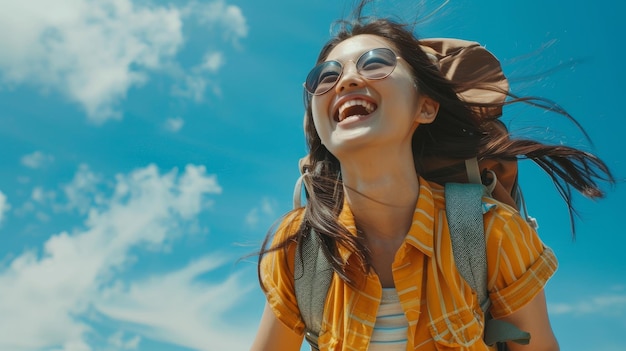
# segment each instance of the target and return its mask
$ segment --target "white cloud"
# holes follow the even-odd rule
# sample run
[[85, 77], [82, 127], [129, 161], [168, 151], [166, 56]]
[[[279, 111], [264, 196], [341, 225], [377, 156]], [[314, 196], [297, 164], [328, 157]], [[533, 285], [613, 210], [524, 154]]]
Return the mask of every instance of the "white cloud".
[[31, 193], [31, 199], [36, 202], [42, 204], [49, 200], [53, 201], [56, 197], [56, 193], [53, 191], [45, 191], [42, 187], [38, 186], [34, 188], [33, 189]]
[[205, 55], [201, 69], [206, 70], [210, 72], [215, 72], [219, 70], [223, 66], [224, 62], [224, 58], [222, 53], [218, 52], [209, 52], [205, 54]]
[[172, 86], [171, 91], [172, 95], [190, 99], [196, 102], [203, 102], [205, 94], [208, 85], [212, 84], [209, 80], [200, 74], [187, 74], [182, 78], [181, 77], [180, 82]]
[[[220, 0], [206, 4], [191, 2], [181, 7], [174, 5], [148, 5], [143, 2], [128, 0], [56, 0], [53, 5], [47, 0], [4, 2], [0, 14], [0, 79], [5, 85], [28, 84], [47, 90], [56, 90], [83, 107], [92, 122], [101, 123], [107, 120], [122, 118], [116, 106], [126, 95], [129, 89], [146, 83], [149, 73], [169, 69], [172, 65], [177, 67], [176, 57], [186, 40], [182, 33], [183, 22], [192, 19], [209, 25], [233, 42], [247, 34], [245, 19], [238, 8]], [[218, 10], [205, 17], [208, 9]]]
[[[2, 261], [0, 274], [0, 349], [22, 351], [49, 349], [68, 351], [102, 349], [93, 340], [108, 340], [109, 346], [119, 343], [117, 349], [137, 347], [143, 338], [153, 338], [203, 350], [242, 349], [242, 343], [250, 338], [242, 338], [235, 326], [230, 329], [219, 322], [228, 308], [233, 308], [251, 283], [244, 285], [238, 275], [233, 275], [222, 282], [201, 282], [198, 277], [224, 263], [209, 256], [201, 259], [175, 272], [160, 276], [156, 274], [147, 280], [124, 282], [120, 276], [132, 268], [134, 255], [148, 248], [163, 247], [171, 238], [180, 236], [180, 227], [197, 217], [201, 210], [210, 205], [207, 197], [222, 192], [215, 177], [207, 174], [205, 167], [188, 165], [182, 173], [175, 170], [162, 174], [152, 165], [126, 174], [118, 174], [107, 191], [91, 186], [99, 179], [85, 165], [79, 169], [72, 183], [84, 195], [90, 192], [91, 198], [84, 201], [86, 219], [82, 228], [52, 235], [41, 248], [23, 252], [14, 258]], [[113, 320], [118, 330], [118, 324], [134, 321], [142, 325], [141, 330], [131, 331], [130, 335], [97, 336], [97, 325], [102, 322], [102, 314]], [[150, 318], [139, 318], [148, 313]]]
[[112, 335], [108, 340], [109, 344], [115, 348], [115, 350], [136, 350], [138, 347], [141, 340], [140, 336], [136, 335], [129, 340], [124, 340], [124, 331], [118, 331]]
[[65, 204], [56, 204], [55, 209], [57, 211], [67, 211], [76, 210], [82, 214], [86, 214], [92, 206], [104, 203], [103, 194], [97, 190], [102, 182], [102, 177], [92, 172], [86, 164], [81, 164], [72, 181], [63, 187], [63, 192], [67, 201]]
[[251, 209], [247, 214], [244, 221], [246, 225], [250, 228], [256, 228], [264, 221], [271, 221], [275, 219], [276, 214], [276, 204], [275, 200], [268, 198], [263, 198], [258, 206]]
[[197, 278], [216, 269], [226, 262], [222, 257], [206, 256], [177, 271], [165, 275], [157, 276], [125, 286], [118, 284], [103, 293], [103, 299], [97, 303], [97, 310], [110, 318], [131, 325], [135, 332], [143, 334], [152, 339], [180, 345], [197, 350], [243, 350], [249, 347], [250, 338], [244, 337], [246, 329], [252, 331], [256, 321], [250, 321], [244, 325], [232, 326], [226, 322], [227, 313], [236, 309], [239, 303], [249, 292], [253, 285], [243, 285], [239, 276], [235, 275], [220, 283], [203, 282]]
[[184, 173], [180, 178], [176, 203], [179, 212], [183, 218], [188, 219], [203, 209], [202, 198], [196, 194], [203, 193], [220, 194], [222, 190], [218, 184], [215, 176], [211, 175], [206, 175], [206, 170], [204, 166], [197, 166], [187, 165]]
[[238, 39], [247, 36], [248, 28], [245, 18], [239, 7], [232, 5], [228, 5], [222, 0], [218, 0], [211, 3], [202, 4], [194, 3], [189, 7], [187, 7], [187, 11], [197, 15], [201, 23], [211, 27], [218, 25], [224, 28], [223, 33], [224, 38], [231, 41], [235, 44], [237, 44]]
[[10, 206], [8, 202], [7, 203], [7, 198], [5, 194], [4, 193], [0, 191], [0, 225], [3, 222], [5, 213], [10, 209]]
[[68, 208], [70, 205], [59, 205], [54, 202], [57, 195], [54, 191], [46, 191], [42, 186], [35, 186], [31, 192], [30, 200], [24, 202], [15, 208], [13, 214], [18, 217], [23, 217], [36, 211], [35, 216], [40, 222], [47, 222], [50, 220], [50, 216], [44, 212], [37, 210], [41, 206], [52, 205], [54, 209], [60, 210], [62, 208]]
[[184, 120], [180, 117], [175, 117], [173, 118], [169, 118], [165, 121], [164, 126], [165, 129], [169, 131], [174, 133], [180, 131], [184, 125]]
[[572, 303], [550, 303], [548, 307], [551, 314], [559, 315], [560, 314], [583, 315], [591, 314], [602, 315], [626, 315], [626, 294], [613, 293], [611, 294], [605, 294], [593, 297], [590, 297], [584, 300]]
[[32, 153], [25, 155], [21, 158], [21, 164], [29, 168], [36, 169], [45, 167], [50, 164], [54, 161], [54, 156], [45, 154], [40, 151], [36, 151]]

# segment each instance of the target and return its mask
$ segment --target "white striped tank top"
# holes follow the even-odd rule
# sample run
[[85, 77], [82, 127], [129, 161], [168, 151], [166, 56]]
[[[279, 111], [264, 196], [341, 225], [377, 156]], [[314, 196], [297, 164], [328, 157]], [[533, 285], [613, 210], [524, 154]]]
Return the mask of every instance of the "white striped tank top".
[[381, 302], [378, 310], [375, 324], [368, 351], [406, 351], [408, 323], [400, 304], [398, 295], [395, 288], [383, 288]]

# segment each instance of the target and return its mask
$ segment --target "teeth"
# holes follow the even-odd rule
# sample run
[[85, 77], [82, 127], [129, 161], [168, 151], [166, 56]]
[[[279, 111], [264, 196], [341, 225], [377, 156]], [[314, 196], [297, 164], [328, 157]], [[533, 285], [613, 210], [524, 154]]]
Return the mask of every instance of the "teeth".
[[365, 108], [368, 114], [374, 111], [375, 109], [375, 105], [367, 101], [360, 99], [353, 99], [355, 100], [351, 100], [347, 101], [339, 107], [339, 117], [340, 121], [347, 117], [349, 117], [344, 115], [345, 110], [349, 108], [350, 107], [359, 105]]

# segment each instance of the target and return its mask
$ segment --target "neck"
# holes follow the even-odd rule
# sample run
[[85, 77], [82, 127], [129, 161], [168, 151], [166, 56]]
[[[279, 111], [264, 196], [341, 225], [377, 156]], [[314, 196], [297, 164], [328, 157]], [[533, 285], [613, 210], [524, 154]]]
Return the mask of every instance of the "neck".
[[369, 152], [361, 157], [351, 157], [349, 162], [341, 162], [341, 167], [346, 199], [355, 218], [357, 227], [363, 232], [368, 241], [373, 244], [377, 242], [394, 244], [402, 241], [410, 228], [419, 192], [419, 181], [414, 166], [412, 153], [409, 149], [407, 152], [387, 153], [379, 153], [378, 157]]

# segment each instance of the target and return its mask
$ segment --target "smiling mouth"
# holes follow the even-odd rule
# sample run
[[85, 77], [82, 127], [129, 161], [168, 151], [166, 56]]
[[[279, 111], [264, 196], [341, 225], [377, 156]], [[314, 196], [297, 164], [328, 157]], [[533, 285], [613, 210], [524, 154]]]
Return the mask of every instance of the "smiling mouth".
[[375, 104], [361, 99], [356, 99], [347, 101], [340, 106], [335, 116], [335, 121], [340, 122], [350, 117], [359, 116], [363, 116], [368, 115], [375, 111], [377, 107]]

